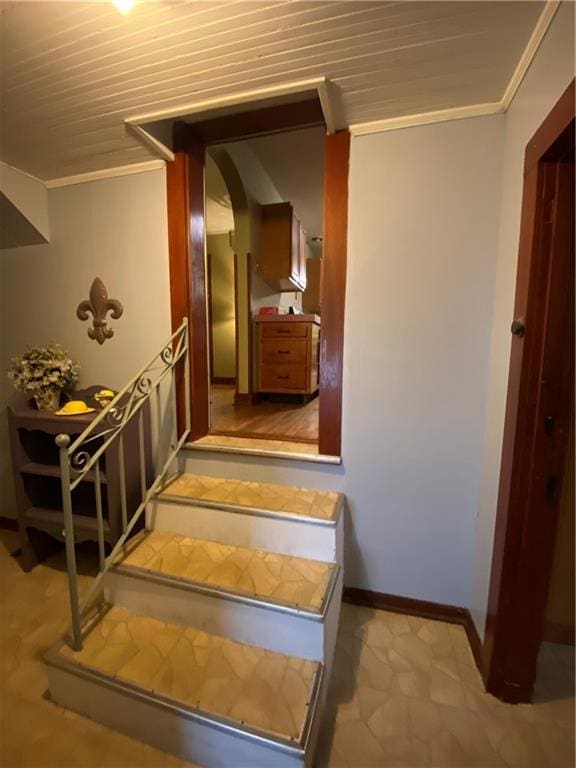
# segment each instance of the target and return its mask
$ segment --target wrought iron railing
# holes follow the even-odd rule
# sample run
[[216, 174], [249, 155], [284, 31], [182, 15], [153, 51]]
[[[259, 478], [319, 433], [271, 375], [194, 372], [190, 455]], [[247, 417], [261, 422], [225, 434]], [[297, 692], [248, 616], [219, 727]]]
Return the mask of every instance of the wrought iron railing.
[[[60, 461], [65, 541], [71, 612], [71, 639], [74, 650], [82, 649], [82, 620], [102, 588], [102, 579], [123, 549], [125, 543], [143, 514], [147, 504], [160, 487], [190, 432], [190, 417], [188, 323], [185, 318], [183, 323], [154, 357], [114, 398], [73, 442], [68, 434], [59, 434], [55, 440], [60, 452]], [[99, 572], [87, 594], [80, 601], [75, 548], [74, 492], [90, 472], [95, 489], [95, 506], [99, 562]], [[100, 461], [114, 441], [118, 441], [117, 459], [120, 484], [120, 496], [122, 532], [107, 557], [105, 551], [104, 519], [102, 499], [102, 481]], [[124, 438], [126, 427], [137, 418], [140, 485], [140, 502], [135, 510], [129, 509], [126, 482]], [[178, 377], [184, 393], [184, 428], [182, 434], [178, 436], [177, 381]], [[154, 471], [150, 473], [146, 455], [146, 423], [150, 432], [154, 432]], [[162, 447], [162, 437], [167, 422], [170, 426], [170, 439]], [[145, 411], [147, 407], [155, 411], [155, 419], [145, 419]], [[166, 409], [172, 416], [166, 419]]]

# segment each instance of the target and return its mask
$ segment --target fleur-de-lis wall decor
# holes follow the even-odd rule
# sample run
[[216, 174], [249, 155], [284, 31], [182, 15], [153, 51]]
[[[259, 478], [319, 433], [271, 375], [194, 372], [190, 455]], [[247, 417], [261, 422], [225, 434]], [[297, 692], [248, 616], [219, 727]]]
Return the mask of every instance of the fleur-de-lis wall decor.
[[107, 313], [110, 312], [113, 319], [117, 319], [121, 317], [123, 313], [123, 306], [118, 300], [109, 298], [106, 288], [101, 279], [97, 277], [92, 283], [89, 294], [89, 300], [82, 301], [78, 306], [76, 314], [79, 319], [83, 321], [87, 320], [92, 313], [93, 318], [92, 327], [88, 329], [88, 336], [102, 345], [106, 339], [110, 339], [114, 335], [114, 331], [107, 326]]

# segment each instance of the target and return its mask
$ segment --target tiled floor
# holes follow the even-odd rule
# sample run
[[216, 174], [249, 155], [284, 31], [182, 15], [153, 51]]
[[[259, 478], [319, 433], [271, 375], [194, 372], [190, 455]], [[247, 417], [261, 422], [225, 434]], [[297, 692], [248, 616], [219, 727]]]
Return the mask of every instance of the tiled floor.
[[[461, 627], [344, 605], [333, 682], [315, 768], [370, 768], [415, 768], [428, 765], [437, 768], [487, 768], [531, 766], [535, 768], [571, 768], [574, 764], [574, 700], [571, 685], [574, 669], [569, 649], [545, 647], [541, 656], [542, 674], [534, 705], [506, 706], [484, 693]], [[66, 628], [68, 613], [66, 578], [61, 556], [25, 575], [4, 548], [0, 547], [2, 662], [2, 690], [1, 763], [4, 768], [183, 768], [190, 765], [51, 704], [46, 697], [47, 681], [41, 655]], [[1, 537], [10, 549], [18, 545], [15, 536], [1, 532]]]
[[[567, 681], [574, 681], [573, 649], [557, 647], [545, 649], [535, 705], [505, 705], [484, 692], [479, 674], [472, 658], [464, 631], [461, 627], [417, 618], [345, 605], [340, 627], [328, 723], [319, 754], [320, 765], [353, 768], [376, 766], [399, 768], [434, 766], [438, 768], [486, 768], [531, 766], [535, 768], [572, 768], [574, 764], [574, 692], [570, 693]], [[564, 680], [562, 689], [558, 679]]]
[[219, 502], [247, 507], [257, 508], [328, 520], [333, 519], [338, 508], [340, 497], [336, 492], [307, 489], [277, 484], [267, 484], [207, 476], [187, 474], [182, 474], [164, 487], [163, 492], [171, 495], [214, 502]]
[[237, 721], [288, 739], [301, 739], [317, 664], [245, 645], [194, 629], [135, 615], [121, 607], [113, 606], [94, 627], [85, 640], [83, 650], [77, 654], [66, 644], [59, 653], [80, 664], [177, 700], [189, 706]]
[[192, 538], [170, 533], [150, 531], [123, 560], [121, 564], [180, 578], [211, 586], [225, 588], [239, 594], [271, 599], [275, 602], [315, 611], [321, 609], [334, 566], [330, 564]]

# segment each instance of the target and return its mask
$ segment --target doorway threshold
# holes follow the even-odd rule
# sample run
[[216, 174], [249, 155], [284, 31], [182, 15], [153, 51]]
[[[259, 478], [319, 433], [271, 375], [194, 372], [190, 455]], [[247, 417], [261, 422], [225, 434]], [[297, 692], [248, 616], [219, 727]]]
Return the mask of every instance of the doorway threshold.
[[193, 442], [186, 443], [184, 449], [189, 450], [211, 452], [240, 454], [312, 462], [316, 463], [338, 465], [342, 463], [341, 456], [318, 454], [318, 444], [259, 438], [225, 435], [207, 435]]

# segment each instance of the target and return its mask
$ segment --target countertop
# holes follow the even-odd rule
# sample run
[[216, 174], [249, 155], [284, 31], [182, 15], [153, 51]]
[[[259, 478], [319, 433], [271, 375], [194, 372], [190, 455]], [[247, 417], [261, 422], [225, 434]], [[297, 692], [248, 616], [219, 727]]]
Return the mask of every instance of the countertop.
[[280, 315], [258, 315], [254, 317], [254, 322], [311, 322], [320, 325], [321, 321], [319, 316], [315, 314], [282, 314]]

